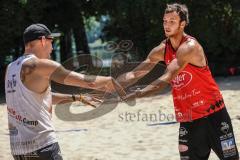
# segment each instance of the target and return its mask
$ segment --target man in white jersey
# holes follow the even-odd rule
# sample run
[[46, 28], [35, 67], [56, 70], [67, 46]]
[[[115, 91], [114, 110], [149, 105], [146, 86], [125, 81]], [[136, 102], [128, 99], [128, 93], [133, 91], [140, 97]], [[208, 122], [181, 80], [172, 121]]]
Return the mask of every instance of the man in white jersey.
[[52, 104], [56, 104], [62, 102], [69, 102], [83, 99], [82, 96], [68, 95], [67, 94], [51, 93], [50, 81], [54, 81], [62, 84], [99, 90], [109, 92], [113, 92], [119, 89], [125, 94], [117, 82], [110, 77], [98, 76], [88, 76], [71, 71], [66, 69], [58, 63], [50, 60], [50, 55], [52, 51], [52, 47], [53, 35], [45, 25], [41, 24], [33, 24], [25, 29], [23, 36], [25, 47], [25, 53], [15, 61], [8, 65], [5, 81], [5, 88], [8, 116], [10, 136], [11, 151], [15, 160], [62, 160], [59, 147], [51, 120], [51, 116]]

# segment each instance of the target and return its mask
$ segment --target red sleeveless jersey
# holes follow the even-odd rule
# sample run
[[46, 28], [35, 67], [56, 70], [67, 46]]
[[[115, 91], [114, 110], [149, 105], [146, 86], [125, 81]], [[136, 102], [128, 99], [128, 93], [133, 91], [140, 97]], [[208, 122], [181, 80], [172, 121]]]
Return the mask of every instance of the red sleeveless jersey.
[[[173, 99], [176, 117], [177, 121], [182, 122], [187, 122], [207, 116], [221, 109], [225, 106], [222, 96], [216, 83], [212, 76], [208, 66], [202, 67], [195, 66], [191, 64], [187, 64], [185, 68], [171, 81]], [[166, 43], [164, 60], [167, 66], [174, 59], [176, 58], [176, 52], [173, 48], [169, 40], [167, 38]], [[189, 39], [195, 39], [189, 36], [184, 36], [181, 41], [180, 45]]]

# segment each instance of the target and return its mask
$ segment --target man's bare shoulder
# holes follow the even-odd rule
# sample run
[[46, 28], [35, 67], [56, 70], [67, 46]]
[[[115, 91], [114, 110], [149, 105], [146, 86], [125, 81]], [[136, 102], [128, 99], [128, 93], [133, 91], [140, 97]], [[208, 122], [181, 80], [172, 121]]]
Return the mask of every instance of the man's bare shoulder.
[[156, 53], [164, 53], [165, 48], [166, 44], [165, 40], [163, 41], [157, 46], [153, 48], [153, 52]]
[[30, 59], [23, 63], [22, 68], [23, 73], [33, 73], [45, 75], [44, 73], [50, 73], [57, 69], [57, 68], [61, 66], [59, 63], [49, 59], [40, 59], [36, 57], [34, 57]]
[[49, 59], [40, 59], [36, 57], [34, 57], [30, 59], [23, 63], [23, 66], [37, 66], [35, 67], [39, 66], [43, 66], [46, 65], [44, 66], [57, 65], [61, 65], [57, 62]]
[[190, 38], [182, 44], [180, 46], [178, 49], [177, 54], [177, 56], [184, 55], [193, 55], [191, 54], [196, 55], [194, 54], [199, 53], [199, 51], [203, 51], [202, 46], [199, 44], [197, 40], [193, 39], [190, 39]]
[[206, 64], [205, 56], [204, 55], [204, 51], [202, 47], [198, 42], [197, 40], [193, 39], [188, 39], [187, 41], [182, 44], [179, 48], [177, 52], [177, 58], [189, 63], [193, 64], [197, 66], [205, 66]]
[[36, 68], [37, 63], [37, 59], [39, 58], [34, 57], [33, 58], [29, 58], [31, 59], [25, 61], [22, 65], [22, 69], [32, 68]]
[[158, 46], [154, 47], [148, 56], [148, 58], [152, 60], [153, 61], [163, 61], [164, 59], [164, 55], [166, 44], [165, 40], [161, 42]]

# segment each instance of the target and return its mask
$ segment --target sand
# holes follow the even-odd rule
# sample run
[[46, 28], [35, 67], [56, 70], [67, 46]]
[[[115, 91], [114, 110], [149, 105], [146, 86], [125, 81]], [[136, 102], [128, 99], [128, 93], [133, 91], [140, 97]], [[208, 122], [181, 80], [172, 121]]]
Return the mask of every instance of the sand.
[[[165, 125], [157, 125], [149, 126], [149, 124], [171, 122], [175, 120], [173, 116], [174, 113], [172, 99], [170, 92], [166, 94], [148, 98], [138, 99], [135, 106], [130, 106], [124, 103], [119, 103], [115, 109], [108, 113], [100, 117], [86, 121], [62, 121], [53, 111], [53, 121], [56, 131], [64, 160], [179, 160], [178, 145], [178, 132], [179, 124], [177, 123]], [[217, 81], [221, 89], [227, 108], [232, 120], [236, 140], [238, 148], [240, 148], [240, 121], [235, 118], [240, 115], [240, 77], [235, 77], [233, 78], [219, 78]], [[12, 160], [9, 144], [9, 139], [7, 127], [7, 118], [6, 105], [1, 103], [0, 108], [0, 119], [2, 123], [0, 130], [0, 160]], [[93, 109], [77, 103], [73, 103], [70, 110], [74, 113], [82, 113]], [[211, 153], [209, 160], [216, 160], [218, 159], [214, 153]]]

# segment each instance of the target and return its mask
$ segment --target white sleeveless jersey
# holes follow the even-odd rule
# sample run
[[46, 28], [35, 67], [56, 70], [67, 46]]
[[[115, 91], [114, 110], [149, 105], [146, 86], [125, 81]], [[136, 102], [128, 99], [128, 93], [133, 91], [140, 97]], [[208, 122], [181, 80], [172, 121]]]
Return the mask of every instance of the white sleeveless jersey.
[[36, 57], [33, 55], [24, 55], [8, 65], [5, 81], [5, 90], [7, 106], [9, 127], [10, 141], [11, 150], [13, 155], [19, 155], [29, 153], [37, 150], [51, 144], [56, 142], [56, 137], [53, 126], [51, 120], [51, 111], [52, 99], [51, 88], [49, 87], [44, 93], [40, 94], [34, 92], [26, 88], [22, 82], [20, 76], [22, 65], [25, 61]]

